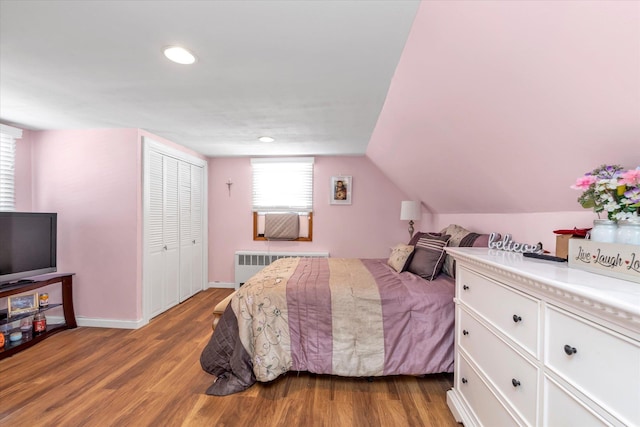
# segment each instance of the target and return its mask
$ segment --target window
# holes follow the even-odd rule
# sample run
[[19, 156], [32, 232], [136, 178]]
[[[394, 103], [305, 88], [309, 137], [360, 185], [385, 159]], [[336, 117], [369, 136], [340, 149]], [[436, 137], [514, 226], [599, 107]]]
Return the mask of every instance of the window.
[[15, 211], [15, 140], [22, 138], [22, 130], [12, 127], [6, 125], [0, 124], [0, 211]]
[[300, 221], [300, 232], [299, 241], [310, 241], [312, 237], [313, 183], [313, 172], [314, 158], [260, 158], [251, 160], [253, 176], [252, 206], [254, 221], [254, 240], [264, 240], [264, 215], [270, 213], [298, 213]]

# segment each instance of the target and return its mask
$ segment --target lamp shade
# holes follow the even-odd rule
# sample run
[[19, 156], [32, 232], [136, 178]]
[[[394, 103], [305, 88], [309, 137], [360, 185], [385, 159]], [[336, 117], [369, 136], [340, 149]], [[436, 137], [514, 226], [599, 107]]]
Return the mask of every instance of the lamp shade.
[[421, 213], [420, 202], [416, 201], [402, 201], [401, 208], [401, 215], [400, 220], [417, 220], [421, 219]]

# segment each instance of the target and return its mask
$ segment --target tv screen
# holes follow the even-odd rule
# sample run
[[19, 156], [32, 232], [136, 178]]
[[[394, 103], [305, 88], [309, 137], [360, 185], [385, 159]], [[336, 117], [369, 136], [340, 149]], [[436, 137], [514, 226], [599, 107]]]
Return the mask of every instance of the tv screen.
[[38, 275], [56, 271], [57, 213], [9, 212], [0, 212], [0, 284], [5, 284]]

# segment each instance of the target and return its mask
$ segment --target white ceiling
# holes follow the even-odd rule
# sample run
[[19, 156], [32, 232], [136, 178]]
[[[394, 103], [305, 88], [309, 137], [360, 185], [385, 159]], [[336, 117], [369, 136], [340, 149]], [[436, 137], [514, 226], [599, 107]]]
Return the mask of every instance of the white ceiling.
[[[0, 121], [28, 129], [141, 128], [209, 156], [276, 155], [364, 155], [420, 1], [72, 1], [36, 1], [0, 0]], [[192, 50], [199, 60], [193, 66], [172, 64], [163, 57], [162, 48], [176, 43]], [[275, 143], [260, 143], [256, 139], [264, 134], [277, 138]]]

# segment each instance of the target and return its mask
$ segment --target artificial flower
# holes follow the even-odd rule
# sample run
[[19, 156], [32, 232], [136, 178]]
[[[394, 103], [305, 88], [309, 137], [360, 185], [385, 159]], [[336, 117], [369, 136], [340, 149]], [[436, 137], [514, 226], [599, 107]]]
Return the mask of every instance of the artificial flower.
[[577, 201], [585, 208], [592, 209], [597, 213], [605, 212], [610, 220], [621, 220], [639, 216], [640, 210], [640, 167], [626, 171], [619, 165], [603, 165], [577, 179], [575, 184], [571, 188], [584, 191]]
[[640, 183], [640, 166], [634, 170], [629, 170], [625, 172], [620, 175], [621, 178], [619, 182], [622, 185], [639, 187]]
[[571, 187], [571, 188], [575, 189], [586, 190], [587, 189], [598, 180], [597, 179], [596, 177], [592, 175], [585, 175], [585, 176], [578, 178], [576, 184], [572, 186]]

